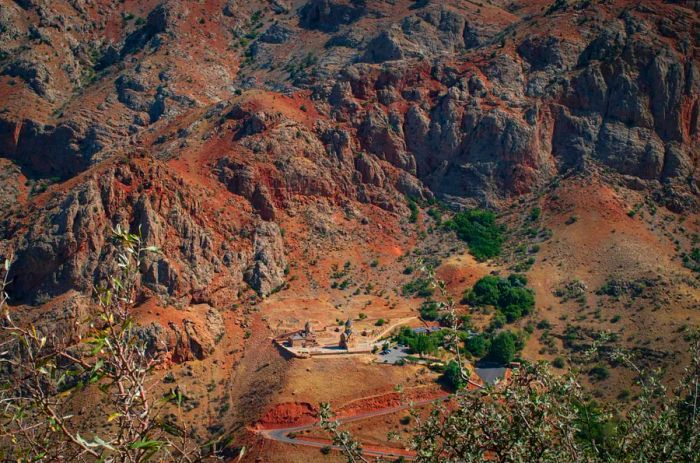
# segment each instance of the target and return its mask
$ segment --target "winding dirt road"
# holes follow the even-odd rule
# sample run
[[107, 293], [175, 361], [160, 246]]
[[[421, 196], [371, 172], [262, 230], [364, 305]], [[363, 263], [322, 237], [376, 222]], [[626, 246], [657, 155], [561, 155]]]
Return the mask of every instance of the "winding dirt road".
[[[293, 433], [298, 433], [317, 427], [318, 421], [310, 424], [283, 428], [269, 429], [256, 429], [253, 431], [267, 439], [288, 444], [306, 446], [320, 448], [329, 446], [336, 450], [340, 450], [340, 446], [330, 445], [330, 441], [316, 440], [308, 438], [298, 437], [289, 437]], [[446, 400], [450, 398], [450, 394], [446, 393], [436, 398], [424, 399], [396, 406], [384, 408], [372, 411], [344, 417], [336, 419], [341, 423], [345, 423], [386, 415], [413, 407], [417, 407]], [[410, 459], [414, 456], [413, 452], [407, 450], [368, 445], [363, 444], [363, 453], [368, 456], [393, 457], [402, 457]]]

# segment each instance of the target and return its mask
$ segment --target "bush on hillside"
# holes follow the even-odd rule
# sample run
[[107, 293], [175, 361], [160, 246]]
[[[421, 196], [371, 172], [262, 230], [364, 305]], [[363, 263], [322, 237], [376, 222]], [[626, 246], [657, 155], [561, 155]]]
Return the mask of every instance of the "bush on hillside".
[[442, 376], [443, 381], [451, 388], [454, 390], [458, 390], [463, 388], [467, 384], [461, 373], [459, 365], [456, 361], [452, 360], [446, 366]]
[[484, 356], [487, 352], [489, 348], [489, 340], [483, 335], [477, 335], [466, 339], [465, 344], [465, 349], [475, 357], [480, 358]]
[[508, 364], [514, 360], [516, 356], [523, 346], [522, 342], [515, 333], [508, 331], [500, 331], [493, 339], [490, 345], [487, 357], [488, 360], [504, 365]]
[[451, 219], [445, 222], [445, 228], [455, 231], [458, 237], [467, 242], [471, 254], [479, 261], [483, 261], [500, 255], [502, 246], [504, 239], [503, 235], [504, 227], [496, 223], [496, 218], [493, 212], [477, 209], [467, 211], [459, 212]]
[[512, 322], [523, 316], [531, 313], [535, 304], [533, 291], [525, 286], [528, 282], [523, 275], [513, 274], [506, 278], [502, 278], [497, 276], [489, 275], [482, 278], [476, 283], [472, 289], [465, 292], [462, 302], [477, 306], [483, 306], [488, 305], [495, 306], [506, 318], [508, 322]]

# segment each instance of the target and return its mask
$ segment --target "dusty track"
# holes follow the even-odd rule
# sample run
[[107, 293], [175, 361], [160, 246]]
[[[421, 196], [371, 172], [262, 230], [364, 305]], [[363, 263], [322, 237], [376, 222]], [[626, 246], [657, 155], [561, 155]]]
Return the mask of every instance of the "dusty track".
[[[318, 448], [329, 446], [336, 450], [341, 450], [340, 446], [330, 445], [330, 441], [326, 441], [306, 438], [290, 437], [290, 433], [298, 433], [312, 429], [318, 425], [318, 420], [314, 423], [283, 428], [271, 429], [254, 429], [253, 431], [258, 434], [267, 439], [288, 444], [306, 446]], [[341, 423], [347, 423], [394, 413], [412, 407], [416, 407], [447, 400], [451, 396], [448, 392], [436, 398], [425, 399], [390, 407], [338, 418], [337, 421]], [[368, 456], [393, 457], [399, 457], [412, 458], [415, 454], [411, 451], [400, 449], [394, 449], [386, 447], [367, 445], [363, 445], [363, 453]]]

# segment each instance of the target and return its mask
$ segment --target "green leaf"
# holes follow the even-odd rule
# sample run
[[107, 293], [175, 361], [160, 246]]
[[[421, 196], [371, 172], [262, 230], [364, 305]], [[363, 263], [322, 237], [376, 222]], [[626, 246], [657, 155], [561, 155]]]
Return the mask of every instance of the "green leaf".
[[116, 450], [113, 446], [106, 442], [98, 436], [95, 436], [94, 440], [96, 444], [97, 444], [102, 447], [113, 451], [117, 451]]
[[134, 449], [157, 450], [163, 446], [164, 442], [155, 440], [142, 440], [134, 442], [130, 445], [130, 448]]

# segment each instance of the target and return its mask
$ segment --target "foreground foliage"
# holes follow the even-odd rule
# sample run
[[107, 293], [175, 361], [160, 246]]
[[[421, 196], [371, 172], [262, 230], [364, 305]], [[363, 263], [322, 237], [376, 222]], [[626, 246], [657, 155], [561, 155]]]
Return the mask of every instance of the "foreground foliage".
[[[463, 388], [470, 381], [460, 350], [459, 324], [455, 322], [451, 327], [440, 331], [446, 348], [455, 355], [445, 366], [443, 378], [456, 392], [448, 405], [434, 407], [427, 417], [414, 410], [412, 414], [416, 424], [405, 447], [414, 450], [418, 463], [474, 463], [488, 461], [504, 463], [577, 463], [700, 462], [700, 331], [687, 335], [690, 345], [690, 361], [676, 387], [671, 391], [662, 383], [658, 372], [639, 368], [634, 359], [624, 352], [604, 352], [597, 347], [607, 342], [607, 336], [600, 336], [586, 357], [609, 355], [612, 362], [626, 366], [635, 372], [639, 394], [622, 408], [616, 403], [602, 405], [595, 403], [581, 385], [578, 372], [570, 371], [563, 375], [554, 374], [547, 362], [526, 363], [513, 370], [509, 378], [493, 387]], [[517, 334], [502, 331], [490, 339], [481, 335], [464, 340], [468, 351], [502, 363], [510, 362], [522, 346]], [[320, 423], [349, 462], [368, 461], [359, 443], [333, 419], [329, 406], [323, 403]], [[518, 276], [507, 279], [490, 279], [473, 297], [484, 303], [499, 306], [502, 293], [525, 287], [526, 280]], [[455, 320], [454, 303], [447, 293], [445, 284], [429, 272], [429, 279], [444, 300], [435, 302], [437, 310]], [[415, 336], [408, 330], [401, 330], [396, 338], [408, 340]], [[508, 300], [529, 300], [525, 298], [507, 296]]]
[[[117, 228], [113, 233], [114, 246], [117, 250], [115, 270], [102, 287], [95, 288], [95, 312], [90, 319], [80, 321], [90, 325], [87, 333], [76, 338], [56, 334], [52, 326], [40, 326], [20, 321], [17, 313], [7, 305], [8, 297], [5, 291], [11, 260], [5, 262], [0, 304], [3, 316], [0, 332], [2, 341], [0, 395], [0, 457], [3, 461], [140, 462], [151, 460], [192, 462], [201, 460], [203, 453], [197, 443], [189, 437], [189, 430], [165, 419], [161, 412], [172, 403], [176, 405], [182, 399], [177, 389], [164, 397], [154, 397], [155, 381], [150, 372], [161, 363], [165, 346], [152, 353], [128, 314], [134, 303], [142, 255], [158, 250], [142, 243], [140, 236]], [[97, 421], [91, 426], [71, 414], [76, 400], [91, 396], [95, 402], [94, 417]]]
[[[614, 407], [599, 407], [588, 400], [575, 375], [571, 374], [561, 377], [553, 375], [545, 363], [525, 366], [516, 371], [508, 384], [500, 388], [461, 393], [456, 396], [457, 408], [436, 408], [426, 420], [419, 420], [412, 443], [420, 462], [478, 462], [486, 460], [504, 462], [691, 462], [700, 459], [700, 433], [698, 415], [698, 389], [700, 377], [699, 344], [695, 338], [691, 363], [678, 387], [670, 394], [654, 375], [639, 371], [640, 396], [622, 413]], [[620, 360], [635, 368], [628, 358], [621, 356]]]
[[[576, 374], [554, 375], [546, 362], [526, 365], [514, 371], [509, 381], [499, 386], [473, 391], [462, 391], [456, 394], [451, 405], [435, 407], [426, 419], [413, 412], [416, 425], [407, 447], [416, 451], [416, 462], [429, 463], [523, 462], [580, 463], [612, 462], [617, 463], [648, 462], [700, 462], [700, 419], [698, 405], [700, 386], [700, 338], [695, 334], [692, 341], [690, 363], [677, 387], [672, 391], [667, 390], [655, 374], [637, 369], [633, 361], [624, 354], [615, 354], [617, 359], [637, 371], [640, 394], [625, 411], [613, 406], [602, 406], [591, 402], [579, 382]], [[343, 451], [349, 461], [367, 461], [361, 453], [361, 448], [346, 431], [342, 433], [335, 426], [334, 431], [343, 438]], [[449, 370], [458, 382], [457, 365], [451, 364]], [[330, 421], [327, 409], [325, 421]]]

